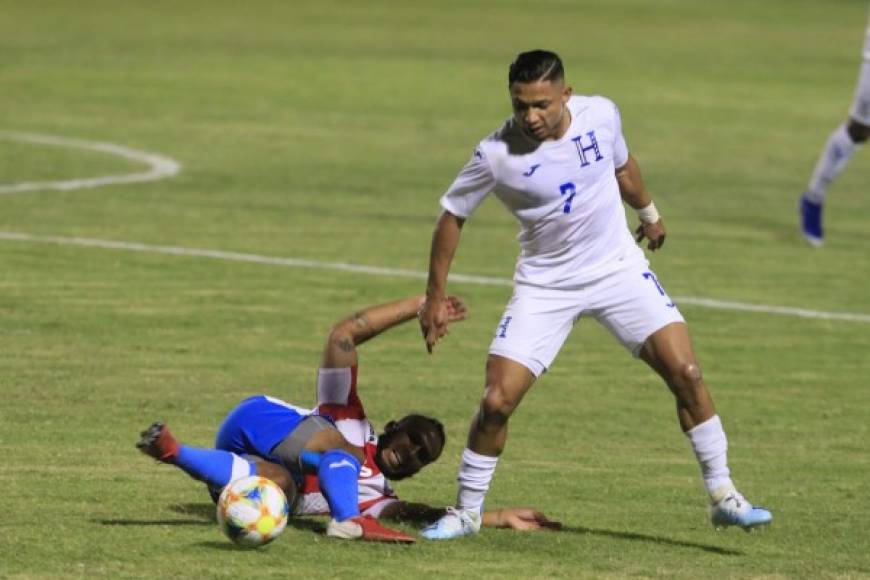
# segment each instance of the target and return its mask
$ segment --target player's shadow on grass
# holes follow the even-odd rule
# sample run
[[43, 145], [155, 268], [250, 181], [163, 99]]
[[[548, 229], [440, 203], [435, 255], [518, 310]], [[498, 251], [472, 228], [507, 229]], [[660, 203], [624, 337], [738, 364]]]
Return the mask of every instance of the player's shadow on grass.
[[92, 520], [98, 523], [108, 526], [153, 526], [214, 525], [216, 521], [215, 510], [214, 504], [206, 503], [186, 503], [184, 504], [173, 504], [168, 506], [170, 510], [178, 514], [188, 516], [193, 516], [197, 519], [158, 519], [154, 520], [132, 519], [108, 519]]
[[623, 532], [601, 529], [589, 528], [581, 526], [563, 526], [562, 533], [567, 532], [580, 534], [601, 536], [634, 541], [650, 542], [655, 544], [689, 548], [695, 549], [726, 556], [737, 556], [746, 555], [742, 551], [725, 548], [717, 546], [693, 542], [671, 539], [663, 537], [630, 532]]
[[[196, 515], [201, 517], [211, 523], [216, 522], [215, 505], [210, 503], [188, 503], [184, 504], [173, 504], [168, 508], [177, 513], [187, 515]], [[321, 534], [325, 532], [326, 526], [325, 521], [321, 518], [312, 518], [296, 516], [291, 516], [288, 521], [287, 526], [291, 528], [303, 531], [313, 531]]]
[[[321, 518], [321, 521], [304, 517], [291, 517], [288, 521], [287, 528], [297, 531], [303, 531], [312, 532], [320, 535], [324, 535], [326, 528], [326, 523]], [[213, 540], [200, 542], [195, 545], [206, 548], [227, 551], [250, 551], [248, 549], [227, 541]]]
[[173, 504], [169, 506], [170, 510], [176, 513], [186, 515], [195, 515], [213, 522], [216, 521], [216, 506], [212, 503], [184, 503], [182, 504]]
[[[209, 523], [216, 522], [215, 505], [211, 503], [188, 503], [184, 504], [172, 504], [169, 509], [179, 514], [192, 515], [196, 515], [208, 520]], [[326, 527], [326, 520], [323, 518], [299, 516], [291, 516], [288, 521], [287, 527], [302, 531], [309, 531], [321, 534], [325, 533]]]
[[[216, 525], [215, 505], [211, 503], [185, 503], [181, 504], [172, 504], [168, 506], [171, 511], [184, 516], [192, 516], [196, 519], [187, 518], [183, 519], [95, 519], [91, 521], [107, 526], [201, 526]], [[302, 517], [290, 517], [287, 526], [296, 530], [313, 532], [323, 534], [326, 528], [325, 522], [317, 519]], [[222, 542], [214, 542], [214, 545], [224, 547]], [[202, 545], [213, 545], [207, 542]]]
[[209, 520], [175, 519], [159, 519], [153, 520], [131, 519], [95, 519], [91, 521], [107, 526], [199, 526], [214, 525], [214, 522]]

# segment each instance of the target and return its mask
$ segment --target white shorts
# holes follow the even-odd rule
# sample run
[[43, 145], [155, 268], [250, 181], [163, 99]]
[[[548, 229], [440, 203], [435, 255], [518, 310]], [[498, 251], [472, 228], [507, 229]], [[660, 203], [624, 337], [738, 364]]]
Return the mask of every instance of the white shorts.
[[858, 81], [852, 105], [850, 111], [850, 117], [863, 125], [870, 126], [870, 29], [868, 29], [865, 41], [863, 56], [863, 61], [860, 69]]
[[653, 273], [645, 266], [633, 266], [589, 284], [570, 290], [553, 289], [517, 284], [490, 346], [489, 353], [511, 359], [525, 366], [537, 377], [544, 373], [554, 360], [576, 322], [584, 315], [594, 318], [612, 333], [634, 356], [638, 356], [641, 348], [648, 337], [668, 324], [685, 321], [679, 311], [661, 286]]

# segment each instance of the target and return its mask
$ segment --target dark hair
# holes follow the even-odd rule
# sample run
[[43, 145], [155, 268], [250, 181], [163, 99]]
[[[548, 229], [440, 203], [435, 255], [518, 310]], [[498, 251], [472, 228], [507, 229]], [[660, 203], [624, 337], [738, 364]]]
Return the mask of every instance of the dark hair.
[[432, 455], [429, 460], [433, 461], [439, 457], [446, 442], [446, 434], [442, 423], [436, 419], [416, 414], [411, 414], [400, 419], [398, 423], [406, 428], [417, 432], [426, 439], [430, 439], [430, 436], [435, 436], [435, 441], [429, 441], [432, 445], [428, 450]]
[[564, 79], [564, 69], [560, 57], [554, 52], [538, 49], [519, 54], [509, 68], [509, 87], [516, 82], [527, 83], [537, 81], [555, 81]]

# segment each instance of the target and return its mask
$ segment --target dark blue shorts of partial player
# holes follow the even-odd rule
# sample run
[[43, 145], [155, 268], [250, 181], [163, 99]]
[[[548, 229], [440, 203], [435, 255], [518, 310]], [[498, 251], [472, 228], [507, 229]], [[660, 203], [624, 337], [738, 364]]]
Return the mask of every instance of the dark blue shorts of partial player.
[[329, 421], [315, 414], [311, 410], [295, 406], [278, 399], [261, 395], [257, 395], [244, 400], [228, 414], [218, 431], [215, 443], [217, 449], [228, 451], [244, 456], [257, 456], [283, 465], [297, 477], [299, 471], [299, 463], [300, 455], [305, 444], [316, 431], [335, 427]]

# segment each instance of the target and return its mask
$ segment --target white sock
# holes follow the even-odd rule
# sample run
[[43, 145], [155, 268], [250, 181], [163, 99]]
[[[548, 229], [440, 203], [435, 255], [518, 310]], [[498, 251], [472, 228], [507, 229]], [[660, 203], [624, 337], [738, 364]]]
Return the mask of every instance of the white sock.
[[497, 465], [498, 457], [485, 456], [466, 448], [463, 452], [458, 476], [459, 490], [457, 498], [457, 507], [461, 509], [473, 510], [482, 513], [483, 504]]
[[733, 486], [727, 464], [727, 440], [719, 416], [715, 415], [709, 419], [686, 432], [701, 469], [706, 489], [711, 495], [720, 488], [724, 486]]
[[812, 201], [820, 204], [824, 202], [829, 186], [846, 165], [857, 148], [857, 144], [853, 142], [848, 133], [845, 122], [835, 130], [830, 136], [818, 160], [807, 189], [806, 196]]

